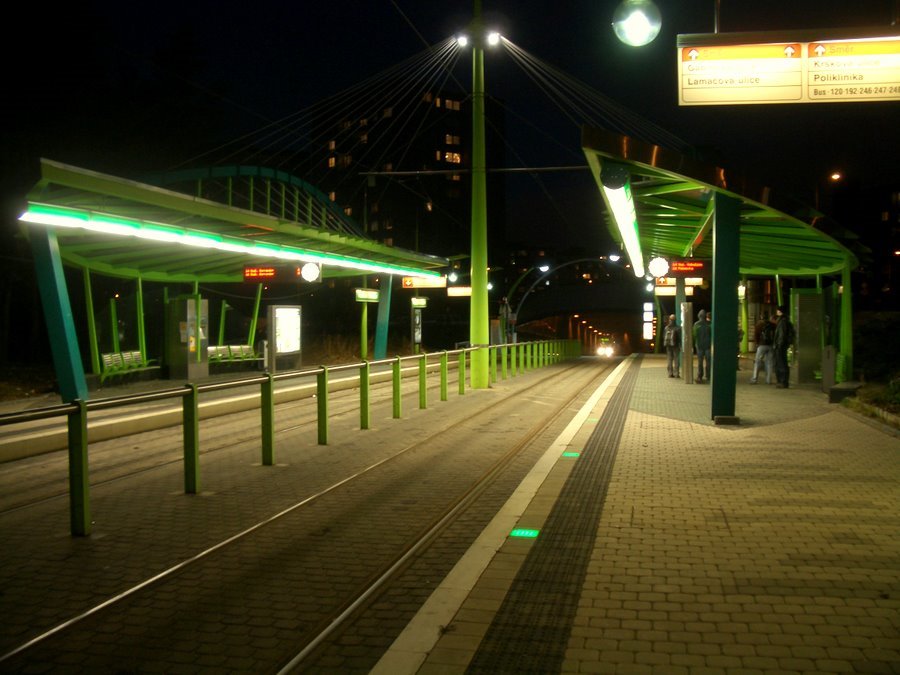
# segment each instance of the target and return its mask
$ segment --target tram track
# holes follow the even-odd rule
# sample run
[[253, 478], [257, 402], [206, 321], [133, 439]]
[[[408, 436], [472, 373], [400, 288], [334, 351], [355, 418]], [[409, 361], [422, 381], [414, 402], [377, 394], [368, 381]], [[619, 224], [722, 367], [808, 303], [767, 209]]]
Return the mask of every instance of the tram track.
[[[163, 622], [205, 627], [200, 635], [214, 635], [223, 615], [230, 616], [234, 608], [216, 611], [230, 591], [240, 596], [239, 607], [260, 607], [260, 598], [269, 596], [264, 586], [254, 592], [228, 561], [257, 559], [267, 537], [286, 542], [255, 563], [270, 582], [277, 571], [284, 576], [277, 581], [295, 592], [294, 583], [307, 590], [296, 597], [288, 591], [263, 604], [272, 612], [283, 612], [282, 623], [292, 624], [285, 638], [302, 647], [295, 655], [283, 654], [274, 661], [292, 669], [309, 656], [376, 594], [451, 522], [483, 493], [522, 451], [565, 413], [581, 391], [606, 375], [606, 371], [587, 373], [577, 365], [556, 368], [515, 392], [481, 406], [460, 419], [431, 429], [429, 433], [247, 528], [118, 593], [8, 650], [0, 658], [0, 668], [15, 663], [37, 650], [52, 658], [62, 658], [71, 648], [111, 622], [122, 626], [136, 623], [137, 606], [153, 606], [160, 594], [191, 598], [190, 611], [170, 613]], [[379, 547], [377, 539], [361, 546], [345, 538], [354, 527], [374, 529], [386, 517], [396, 517], [401, 532], [388, 535], [390, 546]], [[469, 443], [489, 425], [496, 425], [500, 443], [489, 452], [453, 451], [453, 442]], [[524, 425], [514, 411], [522, 397], [538, 397], [548, 412]], [[138, 659], [156, 656], [166, 646], [149, 641], [117, 658]], [[452, 488], [452, 497], [437, 499], [434, 493], [437, 486]], [[331, 559], [341, 571], [336, 578], [327, 562]], [[294, 605], [291, 611], [282, 606], [282, 600]], [[361, 554], [372, 557], [362, 566]], [[148, 618], [139, 612], [142, 627]], [[466, 475], [450, 475], [453, 468]]]

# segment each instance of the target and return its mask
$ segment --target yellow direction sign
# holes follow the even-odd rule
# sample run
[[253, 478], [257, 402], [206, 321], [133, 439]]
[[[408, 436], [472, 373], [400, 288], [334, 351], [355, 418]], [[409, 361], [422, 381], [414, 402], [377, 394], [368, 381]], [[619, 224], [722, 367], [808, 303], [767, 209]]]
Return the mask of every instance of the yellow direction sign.
[[694, 35], [678, 35], [678, 51], [679, 105], [696, 105], [877, 101], [900, 100], [900, 34], [862, 37], [846, 37], [846, 31], [829, 35], [807, 31], [800, 35], [765, 33]]

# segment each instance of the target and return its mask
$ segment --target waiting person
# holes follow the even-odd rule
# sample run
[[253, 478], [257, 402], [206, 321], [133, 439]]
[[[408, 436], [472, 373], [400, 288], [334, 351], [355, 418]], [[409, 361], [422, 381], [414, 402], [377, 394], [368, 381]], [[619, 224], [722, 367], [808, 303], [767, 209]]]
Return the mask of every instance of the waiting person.
[[667, 373], [670, 378], [676, 378], [680, 377], [680, 357], [682, 336], [681, 335], [681, 329], [676, 323], [674, 314], [670, 314], [664, 328], [663, 341], [666, 350], [667, 360]]
[[765, 368], [766, 380], [766, 384], [772, 384], [773, 358], [773, 347], [775, 327], [774, 323], [769, 317], [768, 313], [764, 312], [755, 327], [755, 335], [756, 351], [752, 376], [749, 383], [757, 384], [760, 366], [762, 363]]
[[795, 336], [794, 328], [787, 315], [787, 307], [781, 306], [776, 310], [777, 321], [775, 327], [773, 342], [774, 361], [778, 388], [788, 388], [789, 382], [788, 350], [793, 345]]
[[698, 321], [695, 322], [692, 329], [694, 348], [698, 358], [698, 375], [696, 379], [696, 383], [703, 383], [705, 374], [707, 383], [711, 375], [711, 315], [704, 310], [698, 311]]

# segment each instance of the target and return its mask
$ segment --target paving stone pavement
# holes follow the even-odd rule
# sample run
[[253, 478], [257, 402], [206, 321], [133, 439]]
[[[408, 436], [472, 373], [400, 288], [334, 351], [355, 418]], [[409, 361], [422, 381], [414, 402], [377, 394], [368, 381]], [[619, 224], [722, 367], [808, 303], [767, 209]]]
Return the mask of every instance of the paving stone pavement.
[[[564, 655], [552, 673], [755, 673], [900, 672], [900, 443], [897, 432], [829, 403], [816, 384], [784, 389], [748, 383], [749, 371], [739, 372], [736, 405], [739, 426], [716, 426], [710, 420], [710, 387], [667, 377], [662, 357], [642, 357], [593, 539], [583, 543], [591, 549]], [[501, 528], [496, 552], [477, 568], [474, 546], [374, 670], [379, 673], [515, 672], [500, 657], [489, 670], [474, 666], [529, 555], [537, 548], [535, 541], [505, 537]], [[551, 509], [582, 510], [583, 502], [557, 503], [574, 465], [558, 455], [540, 489], [516, 521], [519, 526], [538, 528], [549, 522]], [[565, 446], [574, 451], [584, 446], [624, 374], [596, 401]], [[531, 609], [547, 602], [546, 588], [531, 589]], [[533, 650], [534, 663], [540, 663], [540, 640], [530, 645], [514, 644], [512, 650]], [[451, 619], [436, 626], [441, 615]]]

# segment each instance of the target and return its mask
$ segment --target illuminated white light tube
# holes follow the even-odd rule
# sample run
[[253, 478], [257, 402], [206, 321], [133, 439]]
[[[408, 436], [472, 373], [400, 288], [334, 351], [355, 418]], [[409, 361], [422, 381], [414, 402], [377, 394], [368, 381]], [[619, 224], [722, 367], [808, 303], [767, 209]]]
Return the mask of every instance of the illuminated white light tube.
[[396, 274], [425, 278], [438, 278], [442, 275], [438, 272], [415, 269], [391, 264], [381, 264], [335, 254], [314, 252], [302, 249], [256, 242], [245, 243], [237, 239], [228, 239], [219, 235], [181, 230], [170, 226], [123, 219], [116, 219], [92, 213], [33, 204], [18, 219], [23, 222], [63, 228], [82, 229], [93, 232], [118, 236], [129, 236], [158, 242], [173, 243], [195, 247], [297, 262], [308, 262], [369, 272]]
[[637, 233], [637, 225], [636, 212], [629, 184], [627, 182], [622, 188], [612, 189], [601, 186], [609, 208], [612, 214], [630, 260], [635, 277], [643, 277], [645, 272], [640, 244]]

